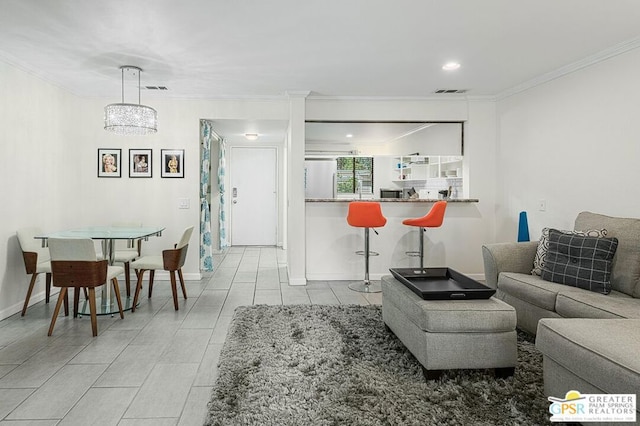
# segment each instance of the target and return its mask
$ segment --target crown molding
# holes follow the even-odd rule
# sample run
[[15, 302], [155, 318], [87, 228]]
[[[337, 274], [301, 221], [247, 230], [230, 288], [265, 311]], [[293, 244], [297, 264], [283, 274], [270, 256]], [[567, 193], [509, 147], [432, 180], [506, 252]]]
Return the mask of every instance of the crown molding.
[[499, 93], [495, 96], [495, 100], [499, 101], [556, 79], [583, 69], [640, 47], [640, 37], [639, 37], [618, 44], [580, 60], [574, 62], [550, 72], [546, 73], [520, 84]]
[[288, 98], [306, 98], [310, 95], [311, 91], [306, 91], [300, 90], [294, 91], [286, 91], [285, 94]]
[[415, 101], [459, 101], [468, 99], [466, 94], [449, 94], [447, 95], [421, 96], [341, 96], [319, 95], [310, 95], [307, 99], [311, 100], [342, 101], [396, 101], [400, 102]]

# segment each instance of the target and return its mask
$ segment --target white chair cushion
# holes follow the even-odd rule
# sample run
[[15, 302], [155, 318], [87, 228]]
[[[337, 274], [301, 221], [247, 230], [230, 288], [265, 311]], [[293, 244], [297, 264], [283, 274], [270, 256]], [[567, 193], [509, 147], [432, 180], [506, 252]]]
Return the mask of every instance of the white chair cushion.
[[[122, 251], [118, 250], [114, 252], [114, 262], [129, 262], [133, 260], [138, 256], [137, 251], [130, 251], [126, 249]], [[98, 253], [98, 259], [101, 260], [105, 258], [103, 254], [102, 253]]]
[[107, 281], [109, 281], [114, 278], [122, 274], [124, 274], [124, 268], [119, 266], [108, 266], [107, 273]]
[[114, 254], [114, 261], [117, 262], [129, 262], [133, 260], [138, 257], [138, 255], [137, 250], [116, 250]]
[[36, 273], [51, 273], [51, 265], [50, 261], [45, 261], [47, 262], [41, 262], [37, 264], [36, 269]]
[[194, 228], [193, 226], [186, 228], [183, 232], [183, 234], [180, 240], [176, 246], [177, 250], [187, 245], [188, 244]]
[[90, 239], [77, 238], [79, 239], [49, 238], [49, 249], [51, 256], [51, 260], [70, 261], [96, 261], [97, 258], [93, 241]]
[[49, 249], [46, 247], [42, 247], [42, 240], [35, 239], [35, 236], [43, 234], [40, 228], [31, 227], [33, 228], [24, 228], [17, 231], [17, 235], [22, 252], [36, 252], [38, 255], [38, 262], [44, 262], [50, 259]]
[[134, 269], [155, 270], [164, 270], [164, 265], [162, 256], [144, 256], [139, 259], [134, 261], [129, 266]]

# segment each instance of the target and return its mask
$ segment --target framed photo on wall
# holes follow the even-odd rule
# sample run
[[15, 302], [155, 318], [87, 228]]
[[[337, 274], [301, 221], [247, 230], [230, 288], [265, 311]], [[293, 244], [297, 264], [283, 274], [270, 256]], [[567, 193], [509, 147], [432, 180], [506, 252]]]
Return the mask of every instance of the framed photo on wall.
[[121, 149], [106, 149], [100, 148], [98, 151], [98, 177], [121, 177]]
[[129, 149], [129, 177], [134, 178], [152, 178], [152, 149]]
[[161, 149], [161, 177], [166, 178], [184, 178], [184, 149]]

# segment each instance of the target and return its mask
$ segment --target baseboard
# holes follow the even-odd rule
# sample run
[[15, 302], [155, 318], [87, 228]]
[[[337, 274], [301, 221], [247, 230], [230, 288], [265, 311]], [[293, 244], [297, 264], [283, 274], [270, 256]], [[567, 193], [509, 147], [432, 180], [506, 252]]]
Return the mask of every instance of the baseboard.
[[[5, 319], [13, 315], [21, 312], [24, 304], [24, 300], [23, 300], [0, 311], [0, 320]], [[38, 293], [32, 293], [30, 300], [29, 307], [41, 301], [45, 300], [46, 295], [44, 290]], [[51, 287], [50, 299], [50, 303], [55, 304], [57, 300], [57, 296], [59, 292], [59, 288]], [[28, 308], [27, 310], [27, 316], [28, 314]]]
[[[201, 273], [183, 273], [183, 277], [185, 281], [198, 281], [202, 279]], [[157, 280], [170, 280], [170, 276], [168, 271], [162, 271], [156, 270], [154, 277], [154, 282]], [[132, 283], [136, 283], [135, 282], [137, 278], [132, 273]], [[149, 272], [145, 272], [145, 281], [148, 280]], [[176, 279], [178, 279], [177, 274], [176, 275]]]
[[303, 286], [307, 284], [307, 279], [305, 278], [301, 278], [293, 279], [289, 278], [289, 280], [288, 284], [291, 286]]

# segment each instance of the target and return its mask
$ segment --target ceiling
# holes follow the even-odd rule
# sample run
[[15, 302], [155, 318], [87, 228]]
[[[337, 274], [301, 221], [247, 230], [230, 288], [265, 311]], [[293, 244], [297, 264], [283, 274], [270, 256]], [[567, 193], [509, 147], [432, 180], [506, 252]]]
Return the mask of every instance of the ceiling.
[[[312, 1], [288, 0], [121, 0], [99, 1], [73, 0], [2, 0], [0, 7], [0, 60], [16, 65], [79, 96], [120, 98], [122, 64], [142, 67], [142, 86], [167, 86], [167, 91], [142, 90], [143, 104], [155, 98], [207, 99], [278, 98], [290, 91], [311, 91], [311, 96], [412, 98], [433, 97], [436, 89], [466, 89], [466, 96], [496, 96], [520, 85], [608, 50], [635, 48], [640, 40], [640, 3], [636, 0], [536, 0], [334, 0]], [[456, 60], [462, 66], [455, 72], [442, 71], [442, 64]]]

